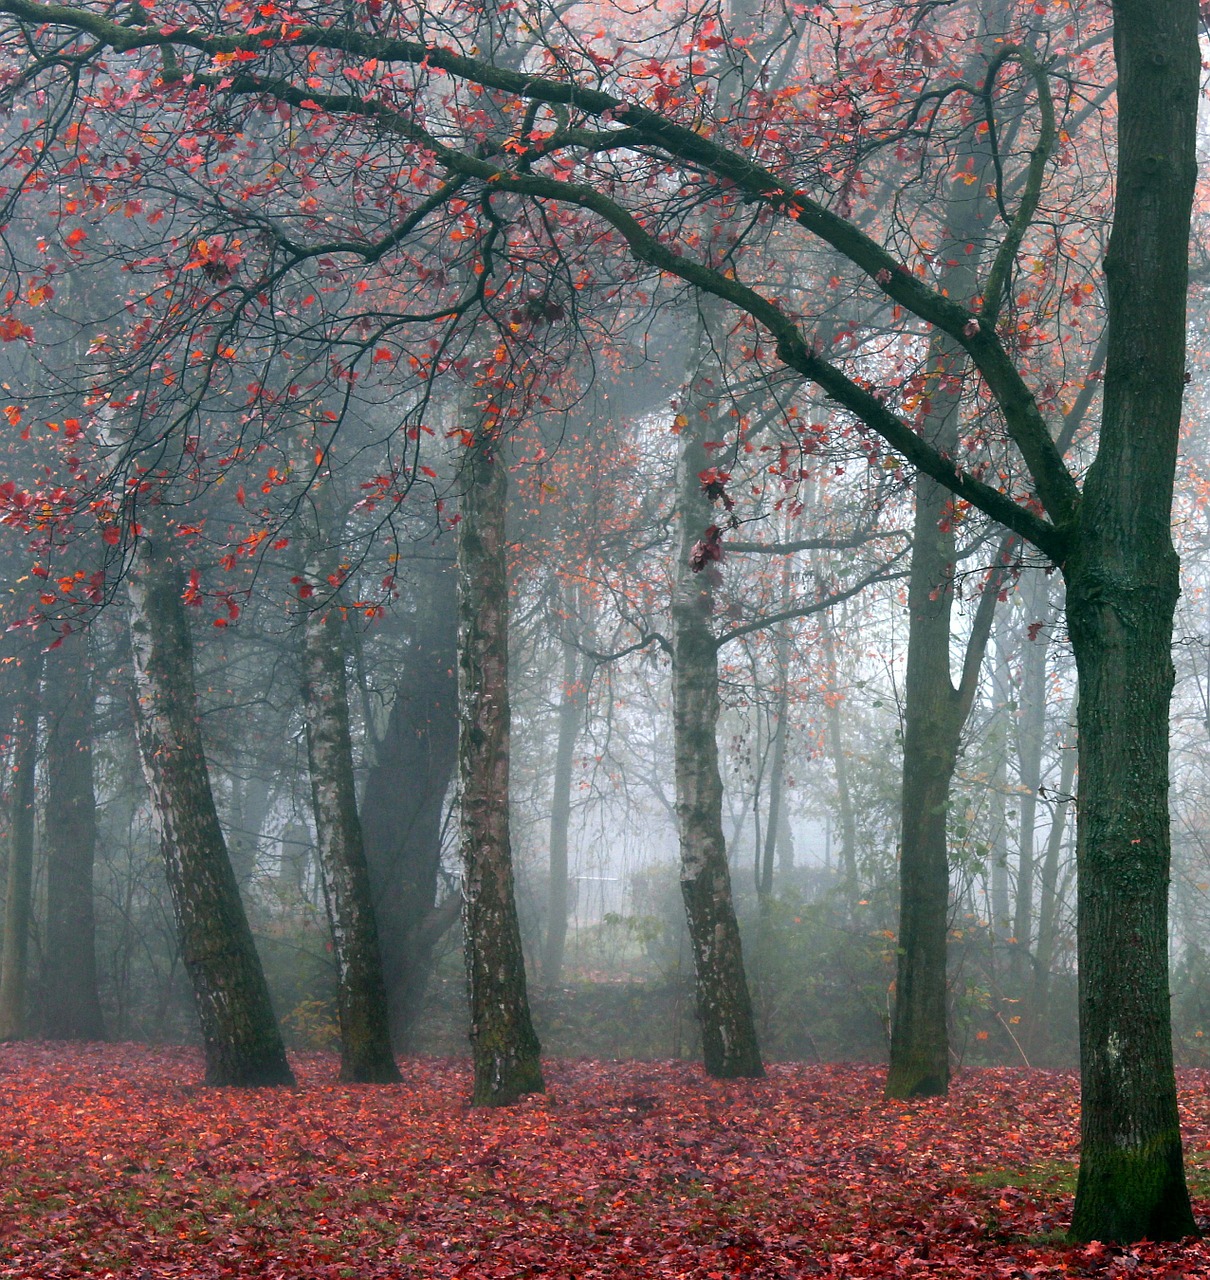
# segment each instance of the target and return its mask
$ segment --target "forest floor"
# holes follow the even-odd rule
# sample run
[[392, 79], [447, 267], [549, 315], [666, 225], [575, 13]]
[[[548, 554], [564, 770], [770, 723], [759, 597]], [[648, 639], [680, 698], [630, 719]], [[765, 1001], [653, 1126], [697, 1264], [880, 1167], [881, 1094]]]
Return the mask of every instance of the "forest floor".
[[[200, 1057], [188, 1049], [30, 1044], [0, 1045], [0, 1277], [83, 1277], [304, 1280], [446, 1277], [754, 1278], [841, 1277], [1210, 1277], [1210, 1242], [1112, 1247], [1060, 1244], [1071, 1209], [1077, 1121], [1077, 1082], [1068, 1072], [963, 1070], [947, 1099], [898, 1104], [881, 1098], [882, 1069], [862, 1066], [775, 1065], [762, 1083], [716, 1082], [684, 1063], [562, 1061], [547, 1064], [548, 1093], [506, 1111], [468, 1109], [469, 1075], [463, 1063], [409, 1059], [401, 1087], [353, 1087], [337, 1084], [334, 1057], [297, 1056], [298, 1088], [238, 1091], [202, 1087]], [[1186, 1072], [1181, 1078], [1190, 1174], [1199, 1216], [1210, 1212], [1210, 1072]]]

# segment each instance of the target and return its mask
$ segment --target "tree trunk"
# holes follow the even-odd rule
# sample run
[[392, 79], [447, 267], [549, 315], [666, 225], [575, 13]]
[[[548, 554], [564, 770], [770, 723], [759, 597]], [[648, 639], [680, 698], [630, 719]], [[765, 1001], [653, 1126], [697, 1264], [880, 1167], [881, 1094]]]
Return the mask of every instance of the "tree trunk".
[[539, 1042], [532, 1024], [515, 898], [509, 824], [509, 753], [510, 711], [508, 681], [509, 588], [506, 552], [507, 468], [490, 435], [483, 430], [463, 461], [464, 482], [458, 527], [459, 645], [459, 755], [461, 790], [461, 841], [464, 875], [464, 916], [474, 1072], [473, 1105], [509, 1105], [527, 1093], [543, 1091]]
[[1029, 1056], [1033, 1062], [1047, 1043], [1044, 1027], [1047, 1019], [1051, 976], [1057, 943], [1060, 901], [1059, 882], [1060, 857], [1074, 788], [1077, 751], [1074, 741], [1074, 726], [1070, 726], [1063, 748], [1057, 800], [1054, 807], [1041, 874], [1037, 946], [1033, 959], [1033, 982], [1027, 1005]]
[[[921, 472], [916, 479], [916, 502], [909, 587], [909, 634], [905, 678], [903, 779], [901, 810], [900, 910], [896, 990], [886, 1094], [897, 1098], [945, 1093], [949, 1077], [946, 956], [949, 918], [948, 808], [962, 730], [972, 705], [979, 669], [990, 636], [1000, 579], [986, 584], [966, 651], [960, 688], [955, 688], [950, 672], [950, 634], [956, 557], [955, 512], [952, 494]], [[941, 251], [943, 291], [956, 298], [971, 298], [980, 291], [979, 252], [972, 247], [988, 240], [986, 223], [996, 215], [986, 192], [993, 170], [987, 145], [973, 141], [966, 154], [977, 181], [957, 184], [944, 212], [947, 224]], [[937, 334], [930, 345], [926, 386], [931, 405], [923, 425], [923, 436], [945, 456], [957, 456], [963, 386], [970, 362], [954, 340]]]
[[29, 942], [32, 917], [32, 889], [35, 834], [35, 774], [37, 754], [38, 697], [42, 663], [41, 654], [27, 651], [22, 661], [20, 694], [15, 715], [8, 862], [6, 882], [3, 947], [0, 953], [0, 1040], [18, 1040], [26, 1035]]
[[153, 537], [140, 537], [129, 581], [130, 627], [137, 691], [135, 708], [141, 760], [150, 791], [152, 815], [159, 837], [185, 966], [189, 973], [199, 1017], [209, 1084], [251, 1086], [293, 1083], [265, 981], [221, 831], [205, 761], [199, 728], [189, 627], [182, 599], [183, 576], [167, 550], [168, 534], [157, 530]]
[[105, 1037], [97, 984], [93, 880], [97, 833], [92, 747], [95, 696], [86, 632], [67, 637], [63, 645], [48, 657], [46, 775], [46, 802], [43, 828], [47, 863], [47, 925], [44, 969], [43, 1032], [50, 1039], [96, 1041]]
[[1080, 681], [1079, 740], [1080, 797], [1077, 842], [1081, 1027], [1081, 1161], [1072, 1230], [1076, 1240], [1173, 1239], [1195, 1231], [1184, 1177], [1170, 1030], [1167, 911], [1170, 847], [1168, 800], [1168, 715], [1174, 674], [1170, 646], [1180, 575], [1170, 536], [1171, 505], [1185, 372], [1185, 312], [1190, 214], [1196, 171], [1196, 126], [1199, 90], [1198, 6], [1194, 0], [1118, 0], [1114, 5], [1118, 90], [1119, 155], [1114, 221], [1104, 265], [1107, 289], [1108, 340], [1100, 448], [1089, 472], [1066, 564], [1067, 615]]
[[[766, 902], [772, 894], [776, 851], [786, 824], [786, 817], [783, 806], [788, 729], [791, 636], [788, 623], [778, 627], [774, 640], [775, 675], [776, 684], [767, 823], [757, 878], [757, 891], [762, 902]], [[782, 565], [781, 600], [788, 602], [791, 596], [790, 560], [788, 556]]]
[[997, 660], [993, 674], [994, 717], [989, 738], [995, 762], [993, 773], [990, 813], [991, 845], [989, 852], [989, 928], [994, 962], [999, 959], [1000, 944], [1011, 935], [1011, 919], [1009, 901], [1007, 812], [1007, 734], [1008, 704], [1012, 701], [1009, 650], [1010, 630], [1001, 614], [997, 618], [996, 633]]
[[542, 968], [543, 981], [548, 985], [557, 985], [562, 969], [568, 919], [568, 845], [571, 809], [572, 768], [575, 743], [585, 700], [578, 650], [569, 640], [563, 643], [563, 675], [558, 717], [558, 734], [554, 773], [549, 845], [549, 864], [548, 917]]
[[837, 790], [837, 806], [840, 823], [840, 839], [839, 864], [842, 890], [851, 899], [857, 896], [858, 881], [856, 819], [848, 778], [848, 760], [844, 746], [837, 663], [831, 618], [828, 614], [822, 623], [821, 636], [829, 687], [825, 697], [827, 747], [832, 760]]
[[711, 465], [702, 441], [708, 437], [707, 408], [690, 405], [691, 424], [683, 429], [678, 486], [679, 543], [672, 608], [672, 664], [676, 798], [681, 859], [681, 883], [695, 965], [697, 1000], [705, 1068], [710, 1075], [723, 1078], [764, 1076], [744, 966], [740, 934], [734, 908], [722, 818], [723, 789], [719, 768], [716, 729], [720, 708], [718, 686], [718, 647], [711, 626], [714, 562], [695, 575], [690, 566], [691, 550], [715, 519], [697, 476]]
[[450, 564], [415, 562], [409, 566], [408, 582], [414, 608], [387, 726], [376, 747], [374, 763], [368, 771], [360, 808], [364, 845], [372, 883], [395, 1044], [405, 1053], [412, 1049], [437, 942], [459, 917], [453, 901], [438, 908], [437, 899], [446, 798], [457, 763], [457, 617], [456, 580]]
[[[341, 1039], [341, 1080], [362, 1083], [394, 1083], [401, 1079], [392, 1052], [381, 955], [357, 807], [340, 608], [333, 601], [307, 611], [304, 626], [303, 702], [319, 864], [338, 973], [338, 1011]], [[320, 597], [327, 589], [325, 574], [312, 562], [304, 575]]]
[[[905, 682], [898, 957], [887, 1096], [900, 1098], [946, 1093], [949, 1077], [946, 964], [949, 900], [949, 872], [947, 830], [950, 786], [956, 766], [962, 722], [950, 673], [952, 578], [955, 554], [953, 533], [940, 527], [950, 494], [922, 474], [916, 481], [916, 507], [909, 591], [909, 630]], [[953, 351], [942, 349], [930, 364], [940, 382], [955, 376]], [[957, 396], [938, 387], [933, 398], [943, 414], [957, 415]], [[947, 438], [956, 433], [956, 418], [946, 431]]]
[[780, 635], [776, 641], [779, 654], [779, 688], [776, 696], [769, 782], [769, 801], [758, 882], [758, 894], [763, 899], [771, 898], [774, 881], [774, 870], [779, 839], [783, 837], [786, 817], [783, 807], [787, 747], [788, 689], [788, 663], [780, 660], [781, 651], [788, 648], [788, 639]]

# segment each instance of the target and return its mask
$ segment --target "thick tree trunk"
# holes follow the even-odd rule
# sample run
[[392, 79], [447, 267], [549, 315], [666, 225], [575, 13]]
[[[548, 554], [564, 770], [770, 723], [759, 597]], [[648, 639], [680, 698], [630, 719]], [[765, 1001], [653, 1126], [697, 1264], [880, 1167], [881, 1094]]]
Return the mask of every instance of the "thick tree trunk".
[[549, 864], [548, 917], [542, 968], [543, 981], [548, 985], [557, 984], [562, 970], [567, 929], [569, 872], [568, 849], [571, 808], [572, 769], [575, 743], [585, 699], [585, 691], [582, 685], [578, 649], [569, 641], [563, 642], [562, 686], [558, 716], [558, 733], [554, 773], [549, 844]]
[[459, 643], [459, 746], [464, 912], [474, 1074], [473, 1105], [508, 1105], [527, 1093], [543, 1091], [539, 1042], [530, 1015], [519, 925], [516, 911], [509, 825], [509, 797], [508, 580], [506, 547], [507, 468], [493, 441], [482, 433], [463, 461], [464, 481], [458, 527]]
[[43, 831], [46, 848], [47, 886], [47, 922], [43, 985], [43, 1033], [50, 1039], [91, 1041], [105, 1038], [97, 984], [93, 879], [97, 832], [92, 747], [94, 708], [93, 678], [87, 651], [88, 637], [84, 632], [73, 635], [48, 657], [46, 775], [46, 800]]
[[[307, 613], [304, 626], [303, 700], [318, 858], [338, 973], [338, 1010], [341, 1040], [341, 1080], [362, 1083], [393, 1083], [401, 1079], [392, 1051], [381, 955], [357, 807], [348, 705], [342, 623], [338, 605], [330, 602]], [[318, 567], [308, 565], [306, 576], [320, 599], [328, 584]]]
[[152, 815], [159, 837], [185, 965], [190, 977], [201, 1028], [208, 1084], [250, 1086], [293, 1083], [268, 991], [228, 857], [211, 790], [198, 723], [191, 640], [182, 598], [183, 576], [168, 549], [167, 533], [140, 538], [129, 582], [130, 628], [137, 688], [136, 719], [142, 765], [151, 794]]
[[22, 663], [21, 690], [15, 714], [8, 858], [5, 901], [3, 946], [0, 952], [0, 1040], [15, 1040], [25, 1037], [29, 973], [28, 969], [35, 835], [35, 771], [37, 755], [38, 694], [42, 664], [41, 655], [27, 651]]
[[[716, 517], [704, 497], [698, 475], [711, 464], [701, 438], [707, 422], [699, 421], [684, 429], [678, 488], [680, 538], [672, 606], [674, 731], [676, 797], [681, 859], [681, 883], [694, 959], [704, 1063], [708, 1073], [719, 1078], [760, 1077], [764, 1074], [745, 971], [738, 923], [735, 915], [722, 819], [723, 788], [719, 768], [716, 730], [719, 714], [717, 643], [711, 627], [713, 562], [697, 575], [689, 568], [692, 548]], [[690, 409], [699, 419], [707, 410]]]
[[457, 615], [456, 580], [451, 565], [415, 563], [409, 566], [408, 579], [414, 610], [387, 727], [376, 746], [374, 763], [368, 771], [361, 806], [363, 837], [373, 888], [394, 1040], [403, 1053], [412, 1049], [436, 944], [458, 918], [459, 899], [436, 906], [447, 793], [457, 765]]
[[1171, 504], [1185, 371], [1185, 309], [1190, 213], [1196, 173], [1196, 128], [1200, 66], [1197, 0], [1118, 0], [1114, 5], [1118, 90], [1119, 153], [1114, 222], [1105, 261], [1109, 332], [1100, 449], [1087, 477], [1079, 520], [1065, 566], [1068, 623], [1079, 672], [1079, 803], [1077, 839], [1081, 1024], [1081, 1160], [1072, 1232], [1080, 1240], [1172, 1239], [1195, 1231], [1184, 1177], [1170, 1030], [1167, 913], [1170, 848], [1168, 800], [1168, 716], [1173, 677], [1170, 643], [1180, 577], [1170, 537]]

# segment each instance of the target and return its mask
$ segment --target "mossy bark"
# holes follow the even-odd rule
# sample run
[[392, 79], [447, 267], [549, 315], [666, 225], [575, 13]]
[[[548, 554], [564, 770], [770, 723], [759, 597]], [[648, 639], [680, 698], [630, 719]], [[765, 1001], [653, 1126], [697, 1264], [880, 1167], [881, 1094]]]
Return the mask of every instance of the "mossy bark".
[[293, 1080], [216, 811], [200, 735], [189, 626], [183, 602], [184, 576], [170, 549], [170, 533], [139, 537], [129, 582], [130, 629], [136, 681], [136, 722], [142, 766], [151, 794], [152, 817], [159, 836], [184, 964], [190, 978], [201, 1029], [208, 1084], [246, 1086], [293, 1084]]
[[473, 1106], [507, 1105], [544, 1088], [538, 1039], [532, 1024], [515, 898], [509, 827], [509, 798], [508, 579], [506, 549], [507, 469], [488, 430], [481, 428], [463, 463], [463, 484], [458, 529], [459, 643], [459, 747], [464, 914], [474, 1076]]
[[1119, 0], [1114, 5], [1114, 44], [1118, 73], [1118, 175], [1113, 226], [1105, 259], [1109, 327], [1100, 449], [1086, 479], [1080, 516], [1064, 568], [1069, 629], [1079, 671], [1079, 797], [1077, 846], [1081, 1025], [1081, 1161], [1071, 1235], [1078, 1240], [1174, 1239], [1195, 1231], [1183, 1170], [1171, 1042], [1167, 950], [1170, 837], [1168, 802], [1168, 715], [1174, 675], [1170, 647], [1180, 577], [1169, 531], [1185, 371], [1185, 311], [1190, 215], [1196, 172], [1196, 129], [1200, 67], [1197, 0]]

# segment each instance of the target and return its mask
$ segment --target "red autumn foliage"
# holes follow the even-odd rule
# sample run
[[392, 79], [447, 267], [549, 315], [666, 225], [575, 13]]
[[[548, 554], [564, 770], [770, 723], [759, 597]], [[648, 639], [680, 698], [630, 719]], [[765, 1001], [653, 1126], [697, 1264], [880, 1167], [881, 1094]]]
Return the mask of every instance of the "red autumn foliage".
[[[685, 1063], [551, 1063], [549, 1094], [508, 1110], [470, 1110], [468, 1071], [459, 1063], [408, 1060], [399, 1087], [337, 1085], [335, 1058], [313, 1054], [296, 1059], [297, 1089], [237, 1091], [202, 1088], [200, 1057], [186, 1049], [22, 1044], [0, 1046], [0, 1277], [220, 1278], [406, 1280], [423, 1277], [782, 1278], [813, 1277], [1171, 1277], [1210, 1274], [1210, 1243], [1067, 1246], [1052, 1243], [1069, 1215], [1077, 1117], [1076, 1083], [1068, 1072], [964, 1070], [948, 1098], [890, 1103], [881, 1097], [883, 1071], [875, 1067], [774, 1065], [766, 1082], [719, 1083]], [[1188, 1150], [1210, 1147], [1210, 1072], [1189, 1072], [1181, 1078]]]

